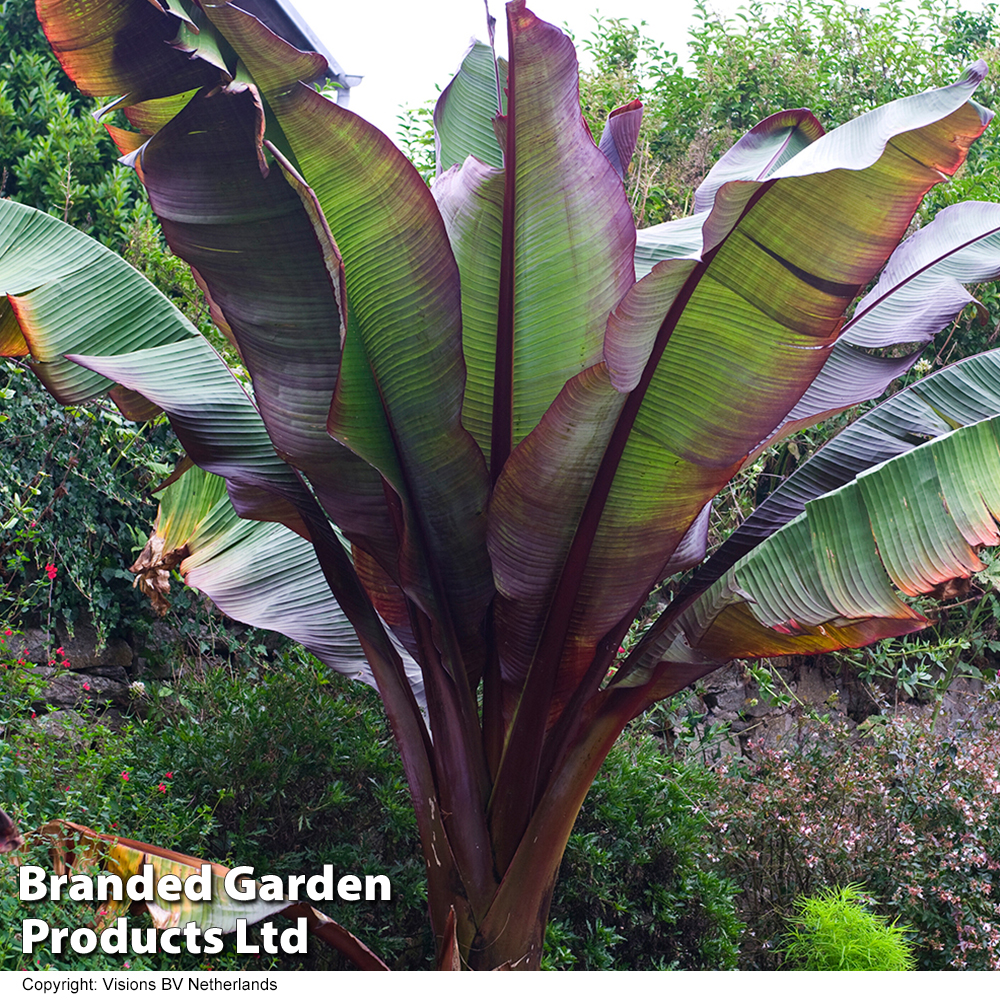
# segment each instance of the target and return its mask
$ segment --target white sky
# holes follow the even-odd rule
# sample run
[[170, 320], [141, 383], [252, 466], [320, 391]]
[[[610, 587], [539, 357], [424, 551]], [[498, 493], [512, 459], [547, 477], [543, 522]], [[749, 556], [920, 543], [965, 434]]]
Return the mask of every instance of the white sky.
[[[471, 36], [486, 40], [484, 0], [356, 0], [334, 4], [329, 0], [292, 0], [295, 6], [348, 74], [364, 75], [364, 81], [351, 94], [350, 107], [395, 139], [398, 106], [415, 107], [436, 95], [436, 86], [444, 87], [456, 69]], [[594, 13], [627, 19], [633, 23], [647, 22], [645, 34], [686, 58], [687, 29], [692, 22], [693, 0], [529, 0], [529, 8], [538, 16], [563, 28], [568, 23], [580, 49], [582, 40], [591, 34]], [[490, 0], [490, 11], [497, 19], [497, 46], [502, 55], [507, 47], [503, 0]], [[734, 12], [745, 0], [710, 0], [711, 7], [724, 13]]]

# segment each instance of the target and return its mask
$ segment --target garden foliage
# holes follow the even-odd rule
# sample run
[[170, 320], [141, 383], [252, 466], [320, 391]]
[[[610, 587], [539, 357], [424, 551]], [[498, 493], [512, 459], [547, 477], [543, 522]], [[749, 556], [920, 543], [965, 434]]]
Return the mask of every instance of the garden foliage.
[[[752, 757], [721, 762], [716, 771], [721, 779], [718, 795], [709, 797], [714, 857], [739, 888], [740, 915], [747, 925], [740, 961], [747, 968], [773, 968], [784, 928], [783, 915], [790, 915], [797, 897], [813, 896], [825, 888], [859, 883], [878, 904], [880, 914], [907, 926], [918, 969], [1000, 969], [1000, 928], [995, 920], [1000, 899], [1000, 777], [1000, 734], [994, 721], [945, 734], [903, 716], [873, 717], [853, 732], [835, 724], [813, 730], [801, 741], [790, 739], [780, 746], [751, 745]], [[978, 718], [995, 716], [995, 702], [986, 695]]]

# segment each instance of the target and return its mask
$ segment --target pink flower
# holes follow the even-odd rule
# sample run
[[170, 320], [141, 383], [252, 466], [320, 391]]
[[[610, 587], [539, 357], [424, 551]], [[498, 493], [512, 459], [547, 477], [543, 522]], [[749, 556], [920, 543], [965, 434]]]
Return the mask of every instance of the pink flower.
[[172, 779], [173, 775], [173, 774], [172, 770], [171, 772], [166, 772], [165, 777], [168, 779]]
[[56, 654], [59, 656], [64, 656], [64, 647], [60, 647], [56, 649]]
[[83, 688], [86, 692], [90, 690], [90, 686], [88, 682], [84, 682], [83, 684]]
[[4, 635], [9, 636], [11, 636], [13, 633], [12, 629], [9, 629], [9, 628], [4, 631]]
[[121, 774], [122, 780], [126, 781], [130, 780], [129, 772], [125, 771], [124, 770]]
[[61, 665], [65, 668], [69, 668], [70, 666], [70, 662], [68, 659], [64, 659]]
[[167, 786], [163, 783], [162, 782], [158, 784], [158, 791], [164, 794], [167, 790]]
[[45, 569], [47, 574], [50, 581], [54, 580], [57, 574], [57, 569], [56, 565], [52, 564], [46, 564]]

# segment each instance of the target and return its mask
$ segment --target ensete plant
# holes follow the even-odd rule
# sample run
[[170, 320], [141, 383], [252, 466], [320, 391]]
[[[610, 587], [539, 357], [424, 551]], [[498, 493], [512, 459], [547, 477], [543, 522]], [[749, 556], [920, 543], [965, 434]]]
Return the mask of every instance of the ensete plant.
[[[976, 549], [998, 542], [1000, 355], [975, 357], [910, 387], [851, 426], [782, 486], [704, 563], [711, 499], [775, 440], [877, 395], [916, 361], [921, 346], [973, 300], [958, 283], [997, 275], [1000, 206], [968, 203], [951, 208], [896, 249], [927, 190], [956, 171], [992, 116], [970, 100], [986, 69], [977, 62], [954, 84], [882, 107], [827, 134], [807, 110], [786, 111], [762, 121], [724, 155], [695, 194], [693, 216], [636, 233], [623, 186], [642, 110], [637, 101], [613, 111], [598, 146], [581, 119], [573, 43], [517, 0], [507, 5], [509, 65], [477, 42], [435, 108], [438, 174], [430, 189], [388, 138], [312, 86], [328, 69], [321, 54], [296, 50], [267, 25], [274, 6], [257, 0], [37, 0], [48, 39], [77, 87], [122, 111], [132, 127], [107, 126], [144, 184], [172, 251], [191, 264], [219, 326], [239, 349], [250, 382], [242, 384], [186, 320], [128, 266], [59, 221], [12, 203], [0, 203], [0, 340], [5, 354], [23, 356], [59, 402], [75, 403], [106, 391], [134, 419], [165, 410], [188, 454], [163, 496], [157, 531], [140, 563], [145, 588], [161, 600], [173, 566], [231, 616], [293, 636], [335, 668], [377, 684], [403, 759], [427, 864], [429, 908], [443, 968], [537, 968], [556, 871], [583, 797], [628, 720], [732, 658], [827, 651], [921, 629], [927, 620], [901, 600], [980, 569]], [[672, 601], [624, 652], [620, 646], [653, 591], [671, 578]], [[881, 274], [847, 321], [848, 307]]]

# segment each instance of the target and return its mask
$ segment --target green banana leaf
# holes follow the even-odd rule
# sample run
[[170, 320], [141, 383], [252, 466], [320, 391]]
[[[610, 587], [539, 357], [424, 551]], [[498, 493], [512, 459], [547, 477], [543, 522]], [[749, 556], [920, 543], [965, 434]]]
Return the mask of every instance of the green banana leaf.
[[453, 166], [463, 163], [470, 154], [482, 163], [499, 169], [503, 166], [503, 156], [493, 124], [494, 119], [506, 111], [507, 60], [496, 60], [491, 46], [473, 39], [462, 59], [459, 70], [441, 94], [436, 104], [433, 117], [436, 147], [436, 171], [438, 178]]
[[[457, 646], [444, 635], [446, 667], [463, 662], [473, 679], [481, 674], [484, 654], [479, 630], [494, 589], [485, 548], [485, 512], [488, 485], [482, 457], [460, 420], [464, 380], [458, 271], [432, 197], [418, 174], [389, 140], [370, 125], [297, 81], [294, 50], [254, 18], [228, 5], [206, 5], [206, 11], [240, 55], [288, 139], [298, 171], [313, 190], [346, 265], [347, 329], [337, 388], [327, 425], [332, 436], [378, 469], [400, 497], [407, 524], [406, 549], [401, 555], [399, 573], [402, 590], [441, 623], [454, 629]], [[434, 412], [433, 423], [421, 417]]]
[[907, 388], [857, 420], [797, 470], [694, 575], [621, 668], [614, 683], [625, 686], [645, 684], [659, 671], [661, 690], [691, 682], [690, 665], [703, 671], [735, 657], [826, 651], [923, 628], [927, 622], [898, 596], [932, 592], [944, 583], [982, 569], [976, 549], [997, 544], [997, 423], [1000, 412], [1000, 351], [992, 351], [957, 363]]

